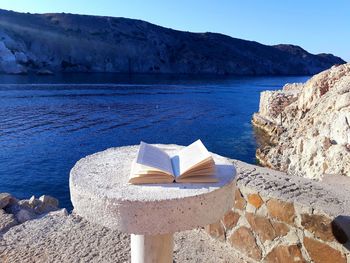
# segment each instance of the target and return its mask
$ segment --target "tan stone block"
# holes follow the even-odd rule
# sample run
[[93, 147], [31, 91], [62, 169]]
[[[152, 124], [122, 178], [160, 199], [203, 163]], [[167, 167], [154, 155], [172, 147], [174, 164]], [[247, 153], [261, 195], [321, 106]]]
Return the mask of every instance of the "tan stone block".
[[327, 217], [322, 215], [308, 214], [301, 214], [301, 225], [306, 229], [315, 235], [316, 237], [326, 241], [333, 241], [335, 240], [334, 236], [332, 232], [332, 224], [331, 226], [332, 221], [331, 219]]
[[221, 241], [224, 241], [225, 239], [225, 231], [224, 227], [220, 221], [206, 226], [205, 229], [206, 232], [213, 238], [217, 239]]
[[233, 212], [232, 210], [228, 212], [224, 215], [224, 216], [222, 220], [223, 226], [224, 224], [225, 229], [232, 229], [237, 223], [240, 217], [240, 216], [237, 212]]
[[246, 213], [246, 216], [247, 220], [251, 226], [252, 230], [257, 233], [259, 237], [263, 242], [267, 240], [273, 240], [276, 236], [276, 234], [270, 221], [268, 218], [260, 216], [255, 216], [254, 214], [250, 213]]
[[268, 210], [270, 216], [278, 220], [289, 224], [293, 224], [294, 222], [295, 215], [295, 211], [293, 203], [282, 201], [275, 199], [271, 199], [267, 202], [267, 206]]
[[247, 256], [256, 260], [261, 260], [261, 250], [259, 246], [257, 245], [256, 240], [251, 230], [246, 227], [243, 226], [238, 229], [231, 235], [229, 239], [229, 243], [235, 248]]
[[260, 208], [263, 203], [264, 203], [262, 199], [259, 194], [253, 193], [255, 194], [249, 194], [248, 197], [248, 203], [249, 203], [254, 206], [254, 207], [258, 209], [259, 208]]
[[300, 248], [296, 245], [285, 246], [281, 245], [274, 248], [273, 249], [265, 258], [265, 262], [270, 263], [299, 263], [306, 262], [302, 255]]
[[240, 190], [237, 188], [235, 191], [235, 197], [234, 208], [237, 209], [243, 210], [244, 209], [246, 205], [246, 201], [243, 196]]
[[323, 243], [311, 238], [305, 237], [304, 240], [304, 245], [311, 259], [316, 263], [331, 263], [335, 262], [340, 263], [346, 263], [346, 259], [344, 255], [339, 251], [335, 249], [324, 243]]
[[281, 237], [286, 235], [289, 231], [289, 229], [288, 225], [284, 224], [285, 223], [276, 222], [272, 220], [271, 221], [271, 222], [277, 236], [281, 236]]

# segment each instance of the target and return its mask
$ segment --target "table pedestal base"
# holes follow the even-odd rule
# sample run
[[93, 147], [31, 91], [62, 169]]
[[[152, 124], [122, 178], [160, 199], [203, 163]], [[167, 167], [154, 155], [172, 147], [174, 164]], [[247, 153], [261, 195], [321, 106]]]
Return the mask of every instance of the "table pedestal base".
[[173, 238], [173, 234], [153, 235], [139, 235], [131, 234], [131, 262], [134, 263], [173, 263], [173, 249], [174, 245]]

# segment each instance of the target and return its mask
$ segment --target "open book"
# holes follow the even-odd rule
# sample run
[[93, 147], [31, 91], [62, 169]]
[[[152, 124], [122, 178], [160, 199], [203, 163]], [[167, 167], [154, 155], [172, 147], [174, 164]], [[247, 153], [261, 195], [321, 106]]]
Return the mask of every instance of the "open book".
[[178, 182], [199, 183], [205, 183], [216, 182], [218, 181], [215, 175], [215, 163], [211, 155], [200, 140], [199, 140], [179, 151], [175, 156], [171, 157], [164, 151], [147, 143], [141, 142], [137, 157], [132, 164], [129, 183], [133, 184], [168, 183]]

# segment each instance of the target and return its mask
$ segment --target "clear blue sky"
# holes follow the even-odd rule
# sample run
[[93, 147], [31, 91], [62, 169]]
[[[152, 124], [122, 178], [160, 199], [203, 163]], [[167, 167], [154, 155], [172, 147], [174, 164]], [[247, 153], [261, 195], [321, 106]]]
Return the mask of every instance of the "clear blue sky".
[[23, 12], [39, 13], [50, 12], [60, 12], [99, 15], [134, 18], [145, 20], [163, 26], [181, 30], [197, 32], [217, 32], [244, 39], [257, 41], [266, 44], [273, 44], [286, 43], [299, 45], [312, 53], [333, 53], [350, 62], [350, 0], [239, 0], [112, 0], [0, 0], [0, 8]]

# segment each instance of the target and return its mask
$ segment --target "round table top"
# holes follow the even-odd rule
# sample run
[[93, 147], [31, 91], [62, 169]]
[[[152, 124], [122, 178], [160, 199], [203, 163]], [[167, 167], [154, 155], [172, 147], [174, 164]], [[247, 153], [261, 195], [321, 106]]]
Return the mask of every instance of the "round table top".
[[[110, 228], [119, 230], [126, 233], [152, 235], [169, 233], [186, 230], [216, 222], [233, 206], [236, 171], [232, 163], [226, 158], [212, 153], [216, 166], [216, 175], [220, 181], [216, 183], [180, 183], [132, 185], [128, 183], [132, 161], [136, 158], [139, 146], [125, 146], [127, 147], [112, 148], [88, 156], [78, 161], [70, 172], [70, 185], [71, 199], [76, 213], [88, 220]], [[171, 156], [180, 150], [184, 146], [170, 145], [156, 145], [164, 150]]]

